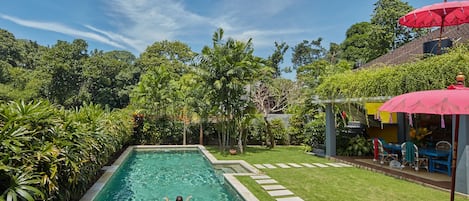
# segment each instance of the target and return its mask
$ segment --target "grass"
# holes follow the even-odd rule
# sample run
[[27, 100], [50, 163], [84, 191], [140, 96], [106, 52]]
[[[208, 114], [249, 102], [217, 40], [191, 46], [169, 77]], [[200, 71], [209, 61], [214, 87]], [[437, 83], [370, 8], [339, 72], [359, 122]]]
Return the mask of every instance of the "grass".
[[[392, 177], [359, 168], [294, 168], [286, 169], [279, 168], [275, 169], [261, 169], [264, 173], [277, 181], [298, 196], [305, 200], [343, 201], [364, 200], [393, 200], [432, 201], [449, 200], [450, 193]], [[330, 160], [305, 154], [300, 146], [279, 146], [271, 150], [261, 147], [248, 147], [248, 153], [241, 155], [221, 155], [215, 147], [206, 147], [218, 160], [244, 160], [250, 164], [265, 163], [287, 163], [291, 162], [298, 163], [331, 162]], [[266, 193], [254, 180], [247, 176], [239, 176], [238, 179], [260, 200], [265, 201], [276, 200]], [[454, 200], [469, 200], [462, 196], [456, 195]]]

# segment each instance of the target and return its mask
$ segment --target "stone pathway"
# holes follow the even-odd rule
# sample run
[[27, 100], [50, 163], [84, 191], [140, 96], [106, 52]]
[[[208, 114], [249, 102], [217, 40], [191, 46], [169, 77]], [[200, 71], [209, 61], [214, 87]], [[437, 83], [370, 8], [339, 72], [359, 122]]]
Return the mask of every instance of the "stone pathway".
[[285, 168], [300, 168], [304, 167], [309, 168], [314, 168], [318, 167], [321, 168], [334, 167], [338, 168], [345, 167], [351, 167], [353, 166], [343, 163], [299, 163], [301, 164], [293, 163], [277, 163], [275, 164], [253, 164], [256, 168], [260, 169], [264, 169]]
[[[250, 177], [255, 180], [259, 184], [260, 184], [263, 189], [267, 191], [268, 194], [276, 199], [276, 201], [303, 201], [303, 199], [299, 197], [294, 195], [295, 194], [281, 185], [275, 180], [266, 175], [254, 175]], [[292, 168], [326, 168], [331, 167], [333, 168], [352, 167], [352, 166], [344, 163], [337, 162], [333, 163], [286, 163], [264, 164], [253, 164], [256, 168], [261, 169], [266, 169], [285, 168], [283, 169]]]
[[254, 175], [250, 177], [256, 181], [256, 183], [260, 184], [263, 189], [266, 190], [269, 195], [273, 197], [278, 201], [305, 201], [299, 197], [295, 196], [294, 193], [287, 189], [283, 186], [278, 184], [279, 183], [275, 180], [266, 175]]

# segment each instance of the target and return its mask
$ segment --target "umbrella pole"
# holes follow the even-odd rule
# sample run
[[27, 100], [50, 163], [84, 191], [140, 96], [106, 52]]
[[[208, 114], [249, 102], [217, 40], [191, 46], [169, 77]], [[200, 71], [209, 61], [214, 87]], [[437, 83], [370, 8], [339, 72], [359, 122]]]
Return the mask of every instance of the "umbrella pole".
[[454, 137], [453, 148], [453, 155], [451, 169], [452, 169], [451, 172], [451, 195], [450, 200], [453, 201], [454, 201], [455, 186], [456, 172], [457, 153], [458, 143], [459, 127], [460, 115], [458, 114], [457, 113], [456, 117]]

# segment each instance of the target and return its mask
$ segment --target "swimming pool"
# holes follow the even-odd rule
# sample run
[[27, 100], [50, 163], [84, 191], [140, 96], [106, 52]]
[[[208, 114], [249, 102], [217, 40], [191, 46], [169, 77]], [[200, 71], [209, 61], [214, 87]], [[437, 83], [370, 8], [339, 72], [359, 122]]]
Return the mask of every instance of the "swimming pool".
[[257, 170], [246, 163], [242, 161], [218, 161], [206, 151], [203, 146], [184, 147], [152, 146], [137, 146], [128, 149], [112, 166], [108, 167], [103, 177], [107, 178], [96, 183], [89, 191], [92, 195], [87, 194], [80, 200], [108, 201], [106, 200], [164, 200], [164, 196], [173, 201], [178, 194], [184, 197], [192, 196], [192, 201], [203, 200], [237, 201], [248, 200], [258, 200], [232, 176], [238, 174], [253, 174]]

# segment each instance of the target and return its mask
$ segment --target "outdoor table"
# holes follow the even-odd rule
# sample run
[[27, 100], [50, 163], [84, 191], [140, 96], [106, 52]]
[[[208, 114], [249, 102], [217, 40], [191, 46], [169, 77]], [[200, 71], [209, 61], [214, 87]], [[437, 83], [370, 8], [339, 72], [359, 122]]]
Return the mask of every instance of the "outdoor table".
[[444, 150], [439, 150], [433, 149], [423, 148], [418, 150], [420, 155], [428, 156], [429, 164], [429, 172], [433, 172], [432, 160], [433, 158], [444, 157], [449, 157], [450, 151]]
[[386, 143], [388, 144], [383, 144], [383, 148], [390, 151], [391, 153], [395, 153], [400, 154], [401, 152], [401, 146], [400, 144]]

